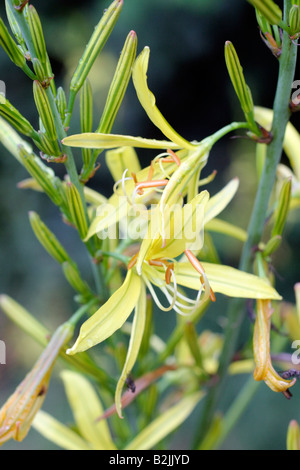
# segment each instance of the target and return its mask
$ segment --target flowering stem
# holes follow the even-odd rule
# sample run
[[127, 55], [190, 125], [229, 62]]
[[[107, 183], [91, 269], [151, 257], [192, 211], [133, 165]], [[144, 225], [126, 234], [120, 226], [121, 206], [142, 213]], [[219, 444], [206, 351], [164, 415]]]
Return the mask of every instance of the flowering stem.
[[222, 443], [229, 433], [234, 427], [239, 420], [241, 416], [244, 412], [262, 383], [260, 382], [254, 381], [252, 376], [250, 376], [246, 383], [229, 409], [226, 414], [222, 422], [222, 427], [221, 432], [213, 446], [214, 449], [219, 448]]
[[211, 146], [215, 145], [216, 142], [229, 133], [235, 130], [244, 128], [245, 129], [249, 130], [249, 124], [246, 122], [232, 122], [219, 130], [210, 136], [206, 139], [205, 138], [203, 142], [208, 142]]
[[[283, 31], [283, 43], [279, 66], [279, 73], [277, 87], [273, 109], [274, 115], [272, 129], [273, 140], [268, 146], [264, 169], [260, 181], [248, 229], [248, 238], [243, 248], [240, 262], [239, 269], [243, 271], [250, 271], [252, 262], [253, 249], [259, 242], [263, 233], [268, 204], [276, 177], [276, 170], [281, 158], [284, 137], [286, 126], [290, 118], [289, 101], [296, 67], [297, 47], [290, 39], [287, 33]], [[244, 301], [241, 299], [233, 299], [230, 305], [223, 350], [220, 356], [220, 360], [218, 374], [218, 382], [209, 392], [203, 414], [200, 428], [196, 437], [197, 447], [204, 437], [207, 430], [210, 424], [226, 378], [228, 366], [235, 350], [241, 324], [245, 316]], [[285, 0], [285, 18], [288, 18], [288, 14], [291, 4], [290, 0]]]

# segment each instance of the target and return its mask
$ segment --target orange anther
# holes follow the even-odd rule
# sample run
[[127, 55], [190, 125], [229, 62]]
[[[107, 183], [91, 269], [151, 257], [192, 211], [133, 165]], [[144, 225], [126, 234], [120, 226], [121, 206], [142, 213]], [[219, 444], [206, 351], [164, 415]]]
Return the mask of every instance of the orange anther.
[[165, 275], [165, 279], [167, 284], [169, 285], [171, 281], [172, 275], [172, 271], [174, 271], [174, 265], [172, 262], [167, 268]]
[[139, 253], [136, 253], [131, 259], [128, 264], [127, 267], [129, 269], [130, 269], [136, 264], [138, 256]]

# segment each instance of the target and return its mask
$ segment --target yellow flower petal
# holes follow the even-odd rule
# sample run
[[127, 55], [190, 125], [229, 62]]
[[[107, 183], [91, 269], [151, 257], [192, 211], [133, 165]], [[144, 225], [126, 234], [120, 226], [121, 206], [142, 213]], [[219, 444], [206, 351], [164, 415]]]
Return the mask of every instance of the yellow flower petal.
[[183, 398], [175, 405], [164, 412], [147, 426], [125, 447], [125, 450], [147, 450], [152, 448], [159, 442], [166, 437], [172, 432], [181, 424], [182, 424], [193, 411], [204, 395], [204, 392], [196, 392]]
[[72, 430], [44, 411], [40, 410], [37, 414], [33, 422], [32, 426], [43, 436], [61, 448], [67, 450], [93, 450], [91, 446], [78, 435], [78, 433]]
[[61, 374], [69, 403], [72, 409], [75, 420], [81, 435], [96, 450], [112, 450], [116, 449], [111, 437], [109, 428], [107, 424], [106, 420], [96, 421], [98, 417], [102, 415], [104, 410], [96, 392], [88, 380], [82, 375], [72, 371], [64, 370]]
[[[271, 299], [280, 300], [281, 296], [276, 291], [273, 287], [269, 285], [267, 281], [256, 276], [239, 270], [229, 266], [207, 263], [202, 262], [202, 264], [212, 289], [216, 293], [221, 293], [231, 297], [261, 299]], [[176, 283], [192, 289], [199, 290], [200, 286], [199, 274], [189, 263], [179, 262], [175, 267]], [[163, 278], [164, 273], [160, 274]]]
[[141, 148], [162, 149], [170, 148], [175, 149], [179, 148], [178, 144], [168, 141], [163, 140], [147, 139], [146, 138], [130, 136], [114, 134], [92, 133], [83, 133], [70, 136], [63, 139], [62, 143], [67, 146], [74, 147], [97, 149], [111, 149], [119, 147], [128, 146]]
[[121, 179], [125, 170], [127, 169], [130, 176], [132, 172], [137, 173], [141, 170], [141, 167], [137, 155], [135, 151], [132, 147], [122, 147], [116, 149], [110, 150], [106, 152], [106, 163], [113, 178], [115, 182]]
[[84, 351], [105, 340], [123, 325], [133, 310], [139, 298], [141, 287], [141, 279], [131, 270], [129, 270], [123, 284], [109, 299], [101, 308], [97, 311], [81, 326], [78, 338], [72, 348], [66, 351], [69, 354], [74, 354]]
[[[154, 95], [149, 89], [147, 83], [147, 74], [150, 51], [149, 47], [145, 47], [135, 61], [132, 72], [132, 77], [138, 98], [151, 121], [158, 127], [165, 136], [180, 147], [193, 149], [195, 146], [183, 138], [173, 129], [160, 112], [156, 106], [156, 101]], [[168, 145], [164, 148], [170, 148]]]
[[143, 336], [145, 324], [146, 316], [146, 290], [144, 285], [143, 285], [140, 292], [140, 296], [136, 306], [135, 311], [134, 319], [132, 324], [132, 328], [128, 350], [125, 363], [120, 377], [116, 388], [115, 397], [116, 409], [118, 414], [120, 418], [122, 418], [121, 403], [121, 398], [122, 390], [126, 380], [132, 369], [138, 355]]

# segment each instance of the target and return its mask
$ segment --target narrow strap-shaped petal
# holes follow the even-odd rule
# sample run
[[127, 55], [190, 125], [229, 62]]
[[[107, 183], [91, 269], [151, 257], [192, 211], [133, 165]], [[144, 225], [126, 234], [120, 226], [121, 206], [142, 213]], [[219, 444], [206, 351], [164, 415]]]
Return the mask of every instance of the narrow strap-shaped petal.
[[146, 291], [144, 283], [141, 288], [140, 295], [139, 299], [135, 308], [135, 312], [130, 339], [128, 350], [125, 363], [120, 377], [116, 388], [115, 397], [116, 409], [121, 419], [122, 418], [121, 405], [121, 396], [123, 387], [125, 382], [133, 367], [139, 352], [140, 347], [143, 336], [145, 326], [146, 314]]
[[180, 147], [193, 149], [195, 146], [183, 138], [176, 132], [166, 120], [157, 107], [155, 98], [153, 94], [149, 89], [147, 83], [147, 74], [150, 51], [149, 47], [145, 47], [136, 60], [133, 67], [132, 76], [133, 81], [137, 94], [139, 100], [151, 121], [158, 127], [165, 136]]
[[66, 351], [69, 354], [74, 354], [84, 351], [105, 340], [123, 325], [133, 310], [139, 298], [141, 287], [141, 279], [131, 270], [128, 272], [123, 284], [109, 299], [106, 303], [87, 320], [81, 327], [78, 338], [72, 348]]
[[63, 370], [61, 374], [68, 399], [70, 405], [77, 425], [81, 435], [97, 450], [112, 450], [116, 448], [112, 440], [109, 428], [106, 420], [96, 421], [96, 418], [104, 412], [103, 407], [98, 396], [89, 381], [81, 374], [67, 370]]
[[[254, 275], [239, 270], [229, 266], [207, 263], [201, 263], [206, 274], [212, 289], [216, 293], [220, 293], [231, 297], [261, 299], [269, 299], [280, 300], [281, 296], [277, 292], [267, 281]], [[200, 286], [199, 273], [188, 263], [180, 262], [175, 265], [175, 270], [176, 280], [178, 284], [192, 289], [199, 290]], [[165, 273], [161, 273], [162, 279]]]
[[183, 398], [175, 405], [164, 412], [147, 426], [125, 447], [125, 450], [147, 450], [152, 448], [159, 442], [166, 437], [188, 418], [188, 417], [193, 411], [198, 403], [204, 395], [202, 392], [195, 392]]

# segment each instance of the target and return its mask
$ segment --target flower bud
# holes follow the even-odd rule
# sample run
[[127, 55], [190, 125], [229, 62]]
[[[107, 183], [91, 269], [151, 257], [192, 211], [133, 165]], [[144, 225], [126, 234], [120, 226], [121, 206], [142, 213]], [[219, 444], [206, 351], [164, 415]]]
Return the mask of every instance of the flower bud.
[[0, 297], [0, 307], [2, 312], [15, 324], [23, 331], [30, 335], [32, 339], [33, 337], [40, 345], [46, 346], [47, 342], [47, 336], [49, 332], [36, 318], [23, 307], [13, 299], [7, 295], [1, 294]]
[[59, 87], [57, 90], [56, 102], [57, 108], [61, 118], [62, 122], [63, 123], [65, 119], [67, 111], [67, 102], [65, 93], [62, 87]]
[[42, 221], [38, 215], [38, 214], [33, 211], [29, 211], [29, 218], [31, 226], [37, 238], [48, 253], [57, 261], [61, 264], [67, 261], [72, 262], [69, 256], [61, 244], [56, 237]]
[[50, 198], [54, 203], [54, 204], [58, 206], [62, 204], [62, 197], [60, 193], [59, 188], [60, 180], [56, 178], [54, 172], [49, 168], [39, 159], [33, 154], [26, 150], [24, 146], [19, 146], [19, 155], [21, 162], [30, 174], [38, 183], [43, 190]]
[[296, 450], [300, 450], [300, 429], [298, 424], [296, 420], [291, 420], [288, 427], [287, 438], [287, 450], [291, 450], [295, 451]]
[[17, 41], [20, 45], [25, 55], [29, 53], [28, 52], [27, 46], [18, 23], [16, 20], [14, 12], [9, 1], [10, 0], [5, 0], [6, 12], [8, 20], [11, 30], [15, 37]]
[[227, 68], [234, 88], [241, 105], [243, 112], [251, 130], [256, 134], [260, 134], [258, 127], [254, 119], [254, 108], [251, 91], [250, 90], [246, 83], [241, 65], [237, 54], [235, 49], [233, 45], [229, 40], [225, 44], [225, 59]]
[[75, 95], [82, 86], [93, 64], [106, 42], [120, 14], [123, 4], [123, 0], [115, 0], [105, 12], [95, 29], [90, 39], [75, 71], [71, 80], [70, 89]]
[[300, 7], [297, 5], [293, 5], [289, 13], [289, 20], [290, 34], [293, 35], [294, 35], [300, 32]]
[[11, 60], [11, 61], [15, 63], [18, 67], [23, 68], [26, 66], [26, 60], [21, 50], [16, 44], [10, 35], [2, 19], [0, 17], [0, 44], [7, 54]]
[[68, 203], [72, 221], [77, 229], [81, 238], [83, 240], [86, 236], [88, 228], [85, 214], [80, 195], [76, 187], [72, 183], [68, 183], [67, 188], [67, 195]]
[[109, 91], [102, 117], [96, 132], [105, 133], [109, 133], [111, 129], [127, 88], [131, 73], [132, 67], [136, 57], [137, 41], [136, 33], [132, 30], [128, 35], [125, 42], [120, 57]]
[[28, 24], [31, 36], [32, 43], [36, 54], [36, 57], [43, 65], [46, 64], [48, 56], [47, 54], [45, 42], [41, 22], [38, 13], [33, 5], [29, 5], [25, 10], [25, 17]]
[[266, 244], [263, 251], [263, 257], [267, 257], [274, 253], [279, 247], [282, 241], [282, 237], [280, 235], [276, 235], [270, 239]]
[[[80, 101], [80, 112], [81, 132], [83, 133], [88, 132], [92, 132], [93, 118], [93, 96], [91, 86], [88, 80], [86, 79], [83, 85], [81, 90]], [[92, 153], [91, 149], [86, 149], [82, 149], [82, 153], [84, 165], [88, 165]]]
[[71, 262], [67, 261], [62, 264], [64, 274], [67, 280], [74, 290], [86, 297], [94, 296], [90, 289], [87, 283], [83, 280], [82, 279], [78, 270], [76, 266]]
[[53, 367], [60, 352], [63, 346], [72, 338], [74, 326], [66, 323], [58, 328], [54, 334], [33, 368], [27, 375], [0, 410], [0, 445], [12, 438], [18, 441], [22, 441], [26, 436], [30, 428], [32, 422], [37, 412], [41, 407], [44, 401], [48, 388]]
[[37, 134], [28, 120], [5, 98], [5, 102], [0, 104], [0, 115], [4, 117], [16, 130], [23, 134], [32, 138], [36, 138]]
[[62, 153], [60, 148], [59, 147], [57, 140], [51, 141], [47, 136], [47, 135], [40, 131], [38, 131], [39, 141], [35, 141], [36, 144], [39, 149], [45, 154], [50, 156], [59, 157]]
[[186, 322], [184, 328], [184, 333], [186, 341], [193, 358], [194, 359], [197, 366], [202, 370], [203, 370], [203, 365], [202, 356], [199, 345], [197, 333], [194, 324], [191, 322]]
[[55, 126], [54, 120], [48, 98], [46, 93], [43, 87], [39, 81], [35, 80], [33, 83], [33, 90], [35, 103], [40, 117], [48, 137], [52, 140], [57, 140], [57, 134]]
[[272, 0], [248, 0], [248, 2], [252, 4], [265, 18], [271, 25], [279, 25], [282, 21], [282, 12], [279, 6]]
[[279, 196], [278, 204], [274, 214], [274, 224], [272, 232], [272, 237], [277, 235], [281, 235], [283, 231], [285, 225], [289, 210], [291, 197], [292, 179], [288, 177], [283, 183]]

